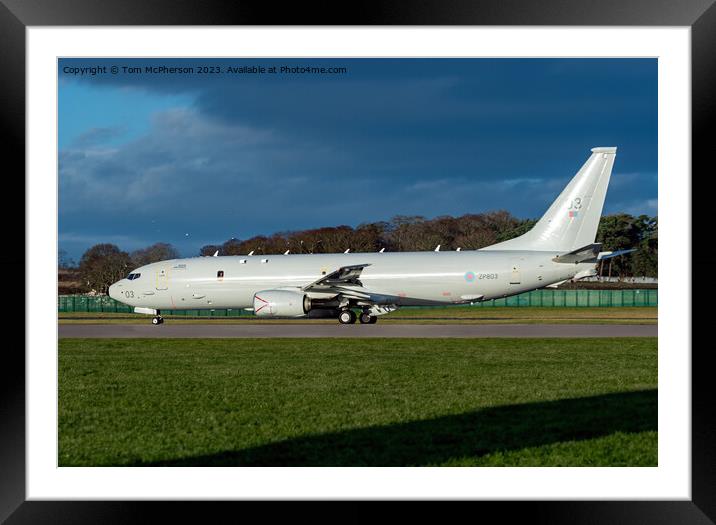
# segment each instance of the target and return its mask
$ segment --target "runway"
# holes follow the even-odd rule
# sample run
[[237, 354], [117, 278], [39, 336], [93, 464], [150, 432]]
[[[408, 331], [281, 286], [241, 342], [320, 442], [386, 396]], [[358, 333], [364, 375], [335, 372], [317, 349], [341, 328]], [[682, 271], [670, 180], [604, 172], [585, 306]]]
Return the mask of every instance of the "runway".
[[126, 324], [59, 324], [59, 338], [271, 338], [499, 338], [601, 338], [624, 337], [658, 337], [658, 325], [574, 324], [482, 324], [478, 325], [456, 324], [414, 324], [336, 325], [322, 324], [274, 324], [238, 325], [200, 324], [184, 325], [167, 323], [159, 326]]

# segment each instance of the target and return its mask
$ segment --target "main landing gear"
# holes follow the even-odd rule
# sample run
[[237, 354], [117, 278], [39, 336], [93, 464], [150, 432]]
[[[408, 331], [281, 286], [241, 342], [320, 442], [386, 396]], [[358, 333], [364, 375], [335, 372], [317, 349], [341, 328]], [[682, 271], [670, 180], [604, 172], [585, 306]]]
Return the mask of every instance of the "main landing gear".
[[160, 314], [159, 310], [158, 312], [157, 310], [157, 315], [152, 318], [152, 324], [155, 325], [163, 324], [164, 320]]
[[344, 309], [339, 313], [338, 317], [339, 323], [344, 324], [354, 324], [356, 321], [356, 314], [352, 310], [348, 309]]
[[378, 321], [376, 316], [372, 316], [369, 312], [362, 312], [359, 317], [359, 320], [361, 324], [374, 324]]
[[358, 318], [361, 324], [375, 324], [377, 321], [377, 317], [369, 314], [371, 313], [364, 311], [358, 317], [351, 309], [344, 309], [338, 314], [338, 319], [341, 324], [354, 324]]

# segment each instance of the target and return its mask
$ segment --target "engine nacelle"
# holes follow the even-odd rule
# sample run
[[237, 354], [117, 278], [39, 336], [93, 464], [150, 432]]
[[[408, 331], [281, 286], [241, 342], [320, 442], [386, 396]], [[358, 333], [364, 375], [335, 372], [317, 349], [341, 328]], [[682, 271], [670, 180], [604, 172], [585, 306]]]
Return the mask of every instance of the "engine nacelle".
[[305, 294], [300, 292], [288, 290], [264, 290], [255, 294], [253, 300], [254, 314], [260, 317], [302, 317], [306, 315], [311, 308], [311, 299]]

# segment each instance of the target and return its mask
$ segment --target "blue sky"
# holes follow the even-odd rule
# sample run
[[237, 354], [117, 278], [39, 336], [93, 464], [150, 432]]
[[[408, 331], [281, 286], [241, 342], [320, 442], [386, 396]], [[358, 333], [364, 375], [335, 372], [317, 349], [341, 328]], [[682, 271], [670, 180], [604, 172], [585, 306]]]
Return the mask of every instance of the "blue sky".
[[[127, 252], [157, 242], [172, 242], [184, 256], [196, 255], [202, 245], [282, 231], [387, 220], [396, 215], [450, 216], [504, 209], [521, 218], [538, 218], [588, 157], [591, 146], [618, 146], [619, 150], [605, 206], [605, 213], [657, 214], [657, 59], [61, 59], [59, 66], [59, 246], [76, 260], [93, 244], [112, 241]], [[345, 74], [280, 73], [280, 66], [346, 67]], [[149, 66], [195, 67], [195, 73], [123, 73], [122, 66], [143, 68]], [[277, 73], [227, 73], [229, 66], [277, 67]], [[106, 73], [74, 75], [71, 68], [106, 67]], [[200, 66], [221, 67], [222, 74], [197, 74]]]

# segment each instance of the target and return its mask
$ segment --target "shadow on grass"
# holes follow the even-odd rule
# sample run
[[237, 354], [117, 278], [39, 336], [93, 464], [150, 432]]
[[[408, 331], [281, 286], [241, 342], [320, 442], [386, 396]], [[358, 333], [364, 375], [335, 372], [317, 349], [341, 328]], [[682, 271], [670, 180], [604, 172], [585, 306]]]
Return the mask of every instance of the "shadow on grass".
[[332, 433], [304, 436], [248, 449], [230, 450], [215, 454], [148, 463], [136, 463], [130, 466], [414, 466], [442, 463], [453, 458], [476, 457], [499, 451], [515, 450], [567, 441], [592, 439], [618, 432], [657, 431], [657, 389], [554, 401], [495, 407], [463, 414], [389, 425], [348, 430]]

